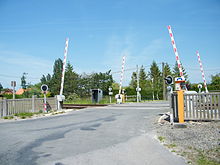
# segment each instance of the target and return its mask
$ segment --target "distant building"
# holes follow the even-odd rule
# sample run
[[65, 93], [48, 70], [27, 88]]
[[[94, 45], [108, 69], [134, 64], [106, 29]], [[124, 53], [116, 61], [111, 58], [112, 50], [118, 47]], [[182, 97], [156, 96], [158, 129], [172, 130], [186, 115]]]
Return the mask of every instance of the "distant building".
[[13, 94], [13, 89], [7, 89], [9, 88], [3, 90], [3, 92], [2, 90], [0, 94], [2, 95], [9, 94], [7, 95]]
[[22, 95], [25, 91], [25, 89], [21, 88], [16, 91], [16, 95]]

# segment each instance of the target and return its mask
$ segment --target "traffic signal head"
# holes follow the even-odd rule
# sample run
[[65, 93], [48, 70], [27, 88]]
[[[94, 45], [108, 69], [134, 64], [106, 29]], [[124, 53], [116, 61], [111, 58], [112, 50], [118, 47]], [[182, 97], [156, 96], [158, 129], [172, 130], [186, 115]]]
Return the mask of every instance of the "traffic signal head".
[[166, 77], [165, 80], [166, 84], [169, 85], [173, 84], [173, 80], [172, 75], [171, 77], [170, 75]]

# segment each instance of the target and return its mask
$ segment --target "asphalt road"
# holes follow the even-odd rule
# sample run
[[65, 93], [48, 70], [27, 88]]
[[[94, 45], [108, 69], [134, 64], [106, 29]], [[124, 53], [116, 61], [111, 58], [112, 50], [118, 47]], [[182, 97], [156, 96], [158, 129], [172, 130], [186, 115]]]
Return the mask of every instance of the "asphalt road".
[[0, 124], [0, 165], [35, 165], [39, 164], [54, 165], [129, 165], [181, 165], [185, 164], [184, 160], [180, 157], [175, 155], [164, 148], [154, 137], [154, 129], [153, 122], [155, 122], [155, 118], [159, 113], [167, 112], [168, 104], [164, 102], [157, 103], [148, 103], [113, 105], [107, 107], [89, 108], [78, 111], [73, 111], [67, 114], [56, 116], [46, 117], [38, 119], [3, 123]]

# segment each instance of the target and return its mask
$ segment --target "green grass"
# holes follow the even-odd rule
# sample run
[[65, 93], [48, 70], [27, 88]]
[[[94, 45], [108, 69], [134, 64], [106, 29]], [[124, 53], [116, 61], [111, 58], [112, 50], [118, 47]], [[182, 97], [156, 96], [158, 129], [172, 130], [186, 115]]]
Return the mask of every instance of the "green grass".
[[177, 145], [175, 144], [166, 144], [165, 147], [166, 145], [169, 149], [177, 147]]
[[23, 112], [21, 113], [16, 114], [14, 115], [20, 117], [23, 116], [29, 117], [33, 116], [34, 113], [28, 112]]
[[13, 116], [7, 116], [3, 117], [3, 119], [13, 119], [15, 117]]
[[21, 118], [21, 119], [30, 118], [34, 115], [37, 114], [35, 115], [43, 113], [42, 112], [42, 110], [38, 111], [40, 112], [33, 112], [35, 113], [29, 112], [27, 112], [17, 113], [13, 115]]
[[164, 142], [165, 141], [165, 137], [161, 136], [158, 137], [158, 138], [160, 142]]
[[13, 116], [8, 116], [8, 119], [13, 119], [15, 117]]
[[216, 161], [211, 160], [206, 157], [207, 156], [201, 155], [200, 155], [196, 162], [197, 164], [198, 165], [220, 165], [220, 163], [219, 163]]
[[[211, 160], [207, 155], [205, 151], [201, 150], [197, 150], [199, 149], [195, 150], [198, 152], [198, 156], [196, 162], [197, 165], [220, 165], [220, 163], [214, 160]], [[219, 152], [219, 150], [218, 149], [220, 148], [213, 149], [216, 151], [214, 152]], [[211, 153], [211, 150], [210, 151]]]

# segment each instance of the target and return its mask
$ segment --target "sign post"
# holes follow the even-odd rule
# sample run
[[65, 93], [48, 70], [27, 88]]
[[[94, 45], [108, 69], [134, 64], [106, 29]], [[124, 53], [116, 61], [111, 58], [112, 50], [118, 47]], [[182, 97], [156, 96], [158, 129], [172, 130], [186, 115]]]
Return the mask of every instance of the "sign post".
[[11, 81], [11, 85], [13, 88], [13, 101], [15, 98], [15, 93], [16, 81]]
[[201, 93], [202, 85], [201, 84], [197, 84], [199, 85], [197, 86], [199, 90], [199, 93]]
[[48, 86], [44, 84], [41, 86], [41, 89], [44, 94], [44, 112], [47, 112], [47, 106], [46, 97], [46, 93], [48, 90]]
[[111, 99], [111, 95], [113, 95], [112, 88], [110, 87], [108, 88], [109, 92], [109, 98], [110, 104], [112, 102]]
[[15, 108], [15, 93], [16, 81], [11, 81], [11, 85], [13, 88], [13, 108]]

